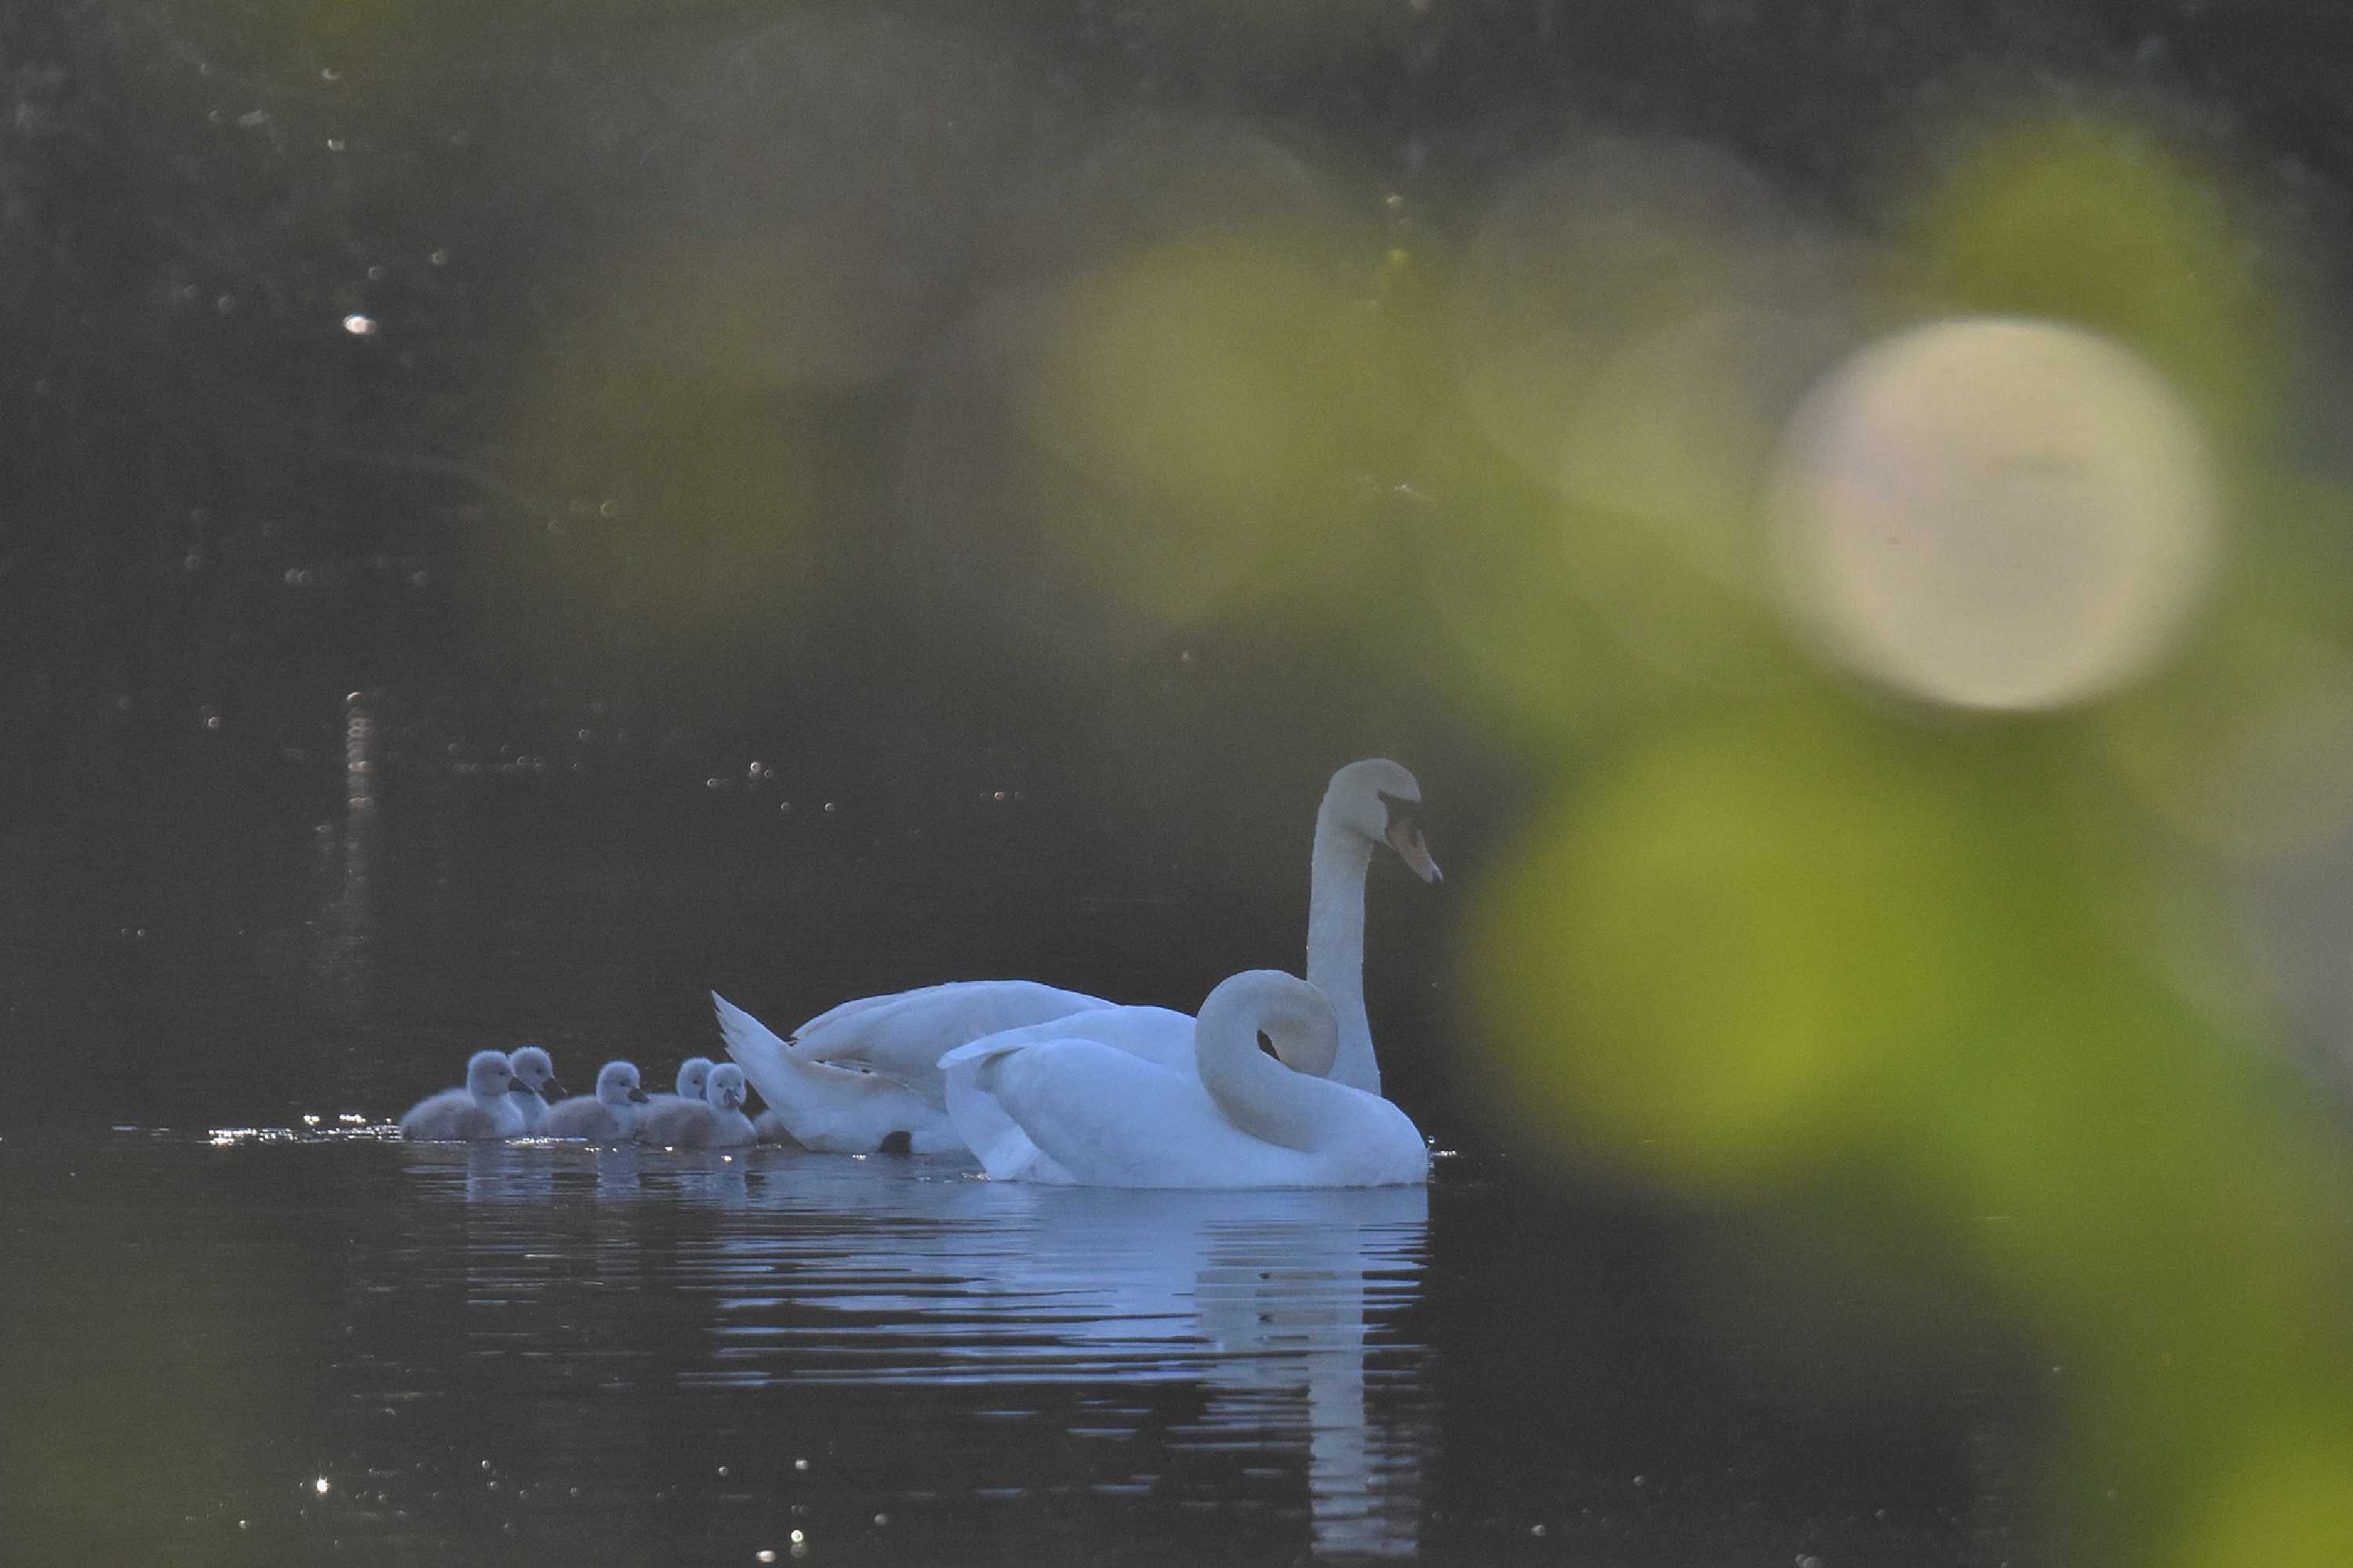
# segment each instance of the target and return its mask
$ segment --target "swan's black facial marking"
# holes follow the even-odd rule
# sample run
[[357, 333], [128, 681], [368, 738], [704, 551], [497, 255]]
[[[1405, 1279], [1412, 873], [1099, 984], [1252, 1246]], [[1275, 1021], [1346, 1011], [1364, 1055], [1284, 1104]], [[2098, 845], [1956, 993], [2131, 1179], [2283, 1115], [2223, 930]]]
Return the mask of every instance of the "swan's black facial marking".
[[1418, 799], [1410, 800], [1384, 792], [1378, 792], [1388, 816], [1383, 837], [1419, 877], [1433, 885], [1443, 879], [1430, 853], [1421, 828], [1423, 804]]
[[1377, 793], [1388, 812], [1386, 830], [1393, 835], [1402, 827], [1419, 827], [1425, 807], [1420, 800], [1411, 800], [1382, 791]]
[[878, 1152], [887, 1154], [912, 1155], [912, 1132], [907, 1131], [893, 1131], [882, 1138], [878, 1147]]
[[1257, 1040], [1260, 1050], [1264, 1054], [1281, 1060], [1280, 1055], [1276, 1050], [1268, 1034], [1261, 1030], [1257, 1032]]

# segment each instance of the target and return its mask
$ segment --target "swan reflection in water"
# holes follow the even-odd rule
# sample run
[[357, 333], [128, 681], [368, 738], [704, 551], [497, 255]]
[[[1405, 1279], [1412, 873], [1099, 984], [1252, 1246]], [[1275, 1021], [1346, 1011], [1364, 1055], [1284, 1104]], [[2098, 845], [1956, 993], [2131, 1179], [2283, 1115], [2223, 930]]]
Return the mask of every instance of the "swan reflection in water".
[[[827, 1235], [747, 1238], [735, 1260], [770, 1259], [774, 1292], [725, 1300], [722, 1321], [740, 1338], [766, 1339], [775, 1352], [741, 1370], [761, 1379], [1030, 1384], [1107, 1380], [1198, 1383], [1209, 1396], [1198, 1423], [1170, 1434], [1170, 1447], [1203, 1450], [1286, 1448], [1306, 1436], [1309, 1490], [1318, 1551], [1352, 1553], [1409, 1552], [1418, 1543], [1418, 1437], [1379, 1426], [1368, 1400], [1368, 1334], [1415, 1299], [1426, 1252], [1427, 1188], [1203, 1191], [1146, 1191], [883, 1179], [842, 1193], [844, 1226]], [[810, 1365], [790, 1353], [797, 1340], [849, 1349], [864, 1337], [878, 1342], [869, 1355]]]
[[[1197, 1418], [1155, 1429], [1131, 1450], [1139, 1472], [1101, 1489], [1141, 1492], [1157, 1482], [1153, 1449], [1256, 1456], [1259, 1467], [1304, 1452], [1315, 1549], [1331, 1554], [1409, 1553], [1418, 1546], [1419, 1471], [1427, 1444], [1419, 1421], [1419, 1349], [1381, 1330], [1418, 1297], [1427, 1248], [1427, 1189], [1134, 1191], [986, 1183], [955, 1165], [760, 1152], [747, 1155], [495, 1145], [438, 1159], [403, 1149], [417, 1175], [464, 1177], [441, 1191], [513, 1217], [582, 1202], [617, 1216], [655, 1203], [703, 1211], [711, 1224], [678, 1239], [672, 1289], [708, 1300], [709, 1352], [679, 1373], [698, 1386], [913, 1385], [968, 1389], [989, 1412], [1027, 1415], [1068, 1405], [1044, 1391], [1107, 1384], [1192, 1384], [1206, 1395]], [[1091, 1399], [1071, 1436], [1135, 1438], [1147, 1412]]]

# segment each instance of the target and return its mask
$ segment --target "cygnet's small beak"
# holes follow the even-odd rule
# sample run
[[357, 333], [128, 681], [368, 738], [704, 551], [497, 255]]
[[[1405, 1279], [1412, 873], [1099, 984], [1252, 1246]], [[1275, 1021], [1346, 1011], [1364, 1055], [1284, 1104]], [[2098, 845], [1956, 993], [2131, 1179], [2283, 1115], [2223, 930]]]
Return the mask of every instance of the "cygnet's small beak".
[[550, 1078], [541, 1088], [539, 1091], [543, 1099], [552, 1102], [565, 1097], [567, 1092], [560, 1082]]
[[628, 1100], [635, 1103], [644, 1103], [649, 1102], [650, 1096], [640, 1087], [632, 1087], [628, 1092]]
[[507, 1092], [514, 1094], [522, 1094], [526, 1095], [533, 1092], [529, 1085], [519, 1079], [512, 1080]]

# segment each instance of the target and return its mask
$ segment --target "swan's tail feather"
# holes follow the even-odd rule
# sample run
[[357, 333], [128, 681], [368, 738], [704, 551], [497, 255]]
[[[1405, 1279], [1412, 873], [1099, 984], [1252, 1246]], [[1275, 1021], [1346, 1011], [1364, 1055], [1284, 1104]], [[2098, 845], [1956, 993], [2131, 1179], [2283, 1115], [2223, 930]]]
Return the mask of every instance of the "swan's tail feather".
[[[787, 1044], [747, 1013], [712, 991], [711, 997], [726, 1053], [740, 1065], [772, 1105], [783, 1097]], [[772, 1079], [778, 1087], [773, 1091], [768, 1085]]]
[[916, 1152], [958, 1146], [944, 1111], [934, 1110], [901, 1085], [877, 1075], [799, 1059], [781, 1038], [750, 1015], [712, 992], [712, 999], [726, 1054], [740, 1065], [783, 1129], [807, 1148], [828, 1152], [871, 1152], [894, 1133], [909, 1135]]

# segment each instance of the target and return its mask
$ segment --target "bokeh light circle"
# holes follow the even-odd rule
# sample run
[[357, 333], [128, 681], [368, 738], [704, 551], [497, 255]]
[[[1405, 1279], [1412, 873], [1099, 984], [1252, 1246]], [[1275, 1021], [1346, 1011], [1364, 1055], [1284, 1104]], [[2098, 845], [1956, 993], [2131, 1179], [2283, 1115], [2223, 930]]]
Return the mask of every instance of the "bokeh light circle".
[[2204, 596], [2219, 552], [2218, 483], [2208, 444], [2193, 415], [2166, 382], [2128, 350], [2083, 329], [2022, 319], [1980, 318], [1936, 322], [1881, 342], [1849, 358], [1806, 398], [1783, 436], [1768, 495], [1768, 522], [1792, 604], [1843, 662], [1906, 693], [1971, 709], [2031, 710], [2077, 703], [2119, 687], [2160, 658]]

